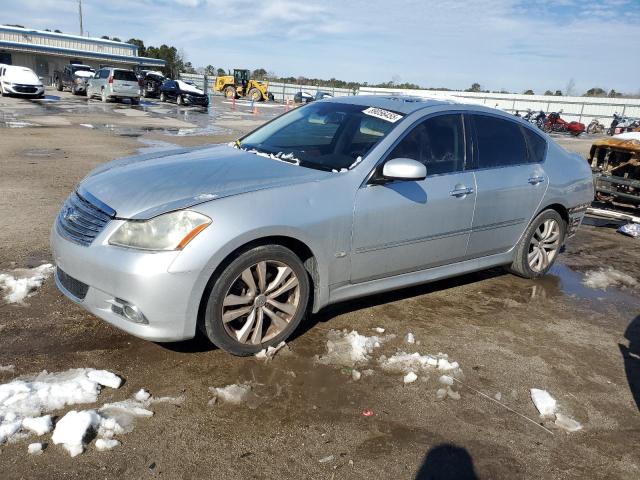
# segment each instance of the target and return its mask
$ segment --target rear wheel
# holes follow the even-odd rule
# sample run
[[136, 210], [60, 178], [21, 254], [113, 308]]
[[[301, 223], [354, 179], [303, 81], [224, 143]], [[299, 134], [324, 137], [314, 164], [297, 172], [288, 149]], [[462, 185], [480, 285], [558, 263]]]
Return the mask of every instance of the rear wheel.
[[159, 100], [160, 98], [160, 102], [166, 102], [166, 94], [163, 92], [161, 92], [160, 95]]
[[306, 313], [310, 288], [309, 277], [299, 257], [289, 249], [278, 245], [267, 245], [254, 248], [240, 255], [228, 265], [217, 279], [211, 290], [201, 328], [213, 344], [235, 355], [243, 356], [252, 355], [269, 346], [275, 345], [289, 337], [299, 324]]
[[556, 210], [545, 210], [536, 217], [529, 226], [522, 237], [517, 247], [515, 258], [509, 269], [514, 274], [527, 278], [535, 278], [545, 275], [554, 263], [564, 242], [566, 231], [566, 223]]
[[103, 89], [101, 93], [101, 99], [103, 103], [107, 103], [109, 99], [107, 95], [107, 94], [106, 90]]
[[227, 86], [224, 90], [225, 97], [231, 99], [236, 97], [236, 91], [235, 87], [231, 86]]

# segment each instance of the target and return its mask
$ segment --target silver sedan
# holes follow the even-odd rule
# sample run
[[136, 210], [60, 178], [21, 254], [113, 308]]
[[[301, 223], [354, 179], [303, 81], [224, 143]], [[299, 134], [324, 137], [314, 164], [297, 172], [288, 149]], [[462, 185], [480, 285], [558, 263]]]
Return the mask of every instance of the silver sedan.
[[354, 97], [320, 100], [281, 116], [234, 143], [126, 158], [101, 166], [84, 179], [66, 201], [52, 228], [51, 242], [57, 266], [56, 281], [61, 291], [96, 315], [131, 334], [154, 341], [175, 341], [194, 337], [198, 329], [218, 346], [236, 355], [249, 355], [288, 338], [308, 312], [316, 312], [331, 303], [497, 266], [506, 266], [512, 273], [532, 279], [547, 273], [566, 239], [575, 233], [593, 196], [591, 173], [585, 160], [568, 152], [524, 121], [494, 109], [408, 97]]

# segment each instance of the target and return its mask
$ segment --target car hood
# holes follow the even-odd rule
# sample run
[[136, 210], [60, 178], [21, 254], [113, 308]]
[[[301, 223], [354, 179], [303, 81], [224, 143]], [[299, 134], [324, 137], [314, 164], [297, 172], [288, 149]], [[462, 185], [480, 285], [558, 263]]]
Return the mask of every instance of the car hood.
[[332, 173], [310, 169], [236, 149], [225, 144], [221, 145], [174, 150], [125, 158], [102, 165], [89, 174], [81, 183], [78, 189], [79, 193], [87, 192], [113, 209], [118, 218], [135, 219], [147, 219], [167, 212], [185, 208], [224, 197], [275, 187], [319, 180], [331, 177]]

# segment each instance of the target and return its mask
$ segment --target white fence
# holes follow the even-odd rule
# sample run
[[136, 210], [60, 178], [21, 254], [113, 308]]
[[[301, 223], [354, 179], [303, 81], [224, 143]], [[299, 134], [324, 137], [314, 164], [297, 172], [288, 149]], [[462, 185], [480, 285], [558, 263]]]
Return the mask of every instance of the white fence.
[[[365, 95], [398, 95], [402, 94], [444, 99], [453, 97], [471, 103], [476, 103], [500, 109], [513, 113], [517, 111], [524, 113], [528, 108], [535, 111], [556, 112], [562, 111], [562, 117], [568, 120], [575, 120], [587, 124], [595, 118], [605, 125], [609, 125], [614, 113], [618, 113], [624, 116], [640, 118], [640, 99], [581, 97], [534, 95], [449, 91], [421, 90], [362, 87], [356, 92], [350, 89], [270, 82], [269, 91], [273, 94], [276, 101], [283, 102], [287, 100], [291, 101], [297, 92], [305, 92], [314, 96], [319, 91], [328, 92], [334, 96]], [[217, 77], [182, 73], [179, 78], [191, 81], [203, 89], [212, 92]]]
[[555, 112], [562, 110], [562, 117], [568, 120], [575, 120], [587, 124], [594, 118], [608, 126], [615, 112], [630, 117], [640, 117], [640, 99], [580, 97], [483, 93], [451, 91], [414, 90], [363, 87], [358, 90], [360, 95], [368, 94], [375, 95], [396, 95], [400, 94], [426, 96], [436, 98], [457, 98], [514, 113], [518, 110], [522, 113], [529, 109], [536, 111]]

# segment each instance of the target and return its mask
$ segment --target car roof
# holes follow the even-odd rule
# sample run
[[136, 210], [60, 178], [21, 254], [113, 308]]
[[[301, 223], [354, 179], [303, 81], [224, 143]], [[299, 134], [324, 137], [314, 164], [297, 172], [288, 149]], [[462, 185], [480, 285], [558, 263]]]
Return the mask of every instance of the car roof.
[[446, 106], [448, 105], [458, 109], [462, 106], [466, 109], [480, 111], [509, 115], [502, 111], [497, 109], [485, 107], [472, 103], [465, 103], [464, 99], [452, 97], [448, 98], [436, 98], [407, 95], [356, 95], [352, 96], [333, 97], [325, 101], [340, 103], [379, 108], [387, 110], [399, 112], [407, 115], [419, 110], [432, 107]]

